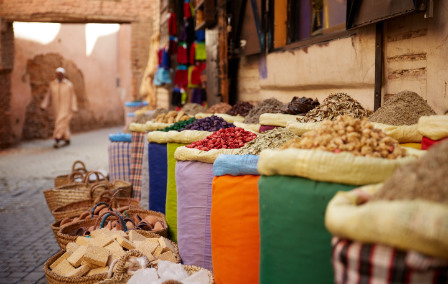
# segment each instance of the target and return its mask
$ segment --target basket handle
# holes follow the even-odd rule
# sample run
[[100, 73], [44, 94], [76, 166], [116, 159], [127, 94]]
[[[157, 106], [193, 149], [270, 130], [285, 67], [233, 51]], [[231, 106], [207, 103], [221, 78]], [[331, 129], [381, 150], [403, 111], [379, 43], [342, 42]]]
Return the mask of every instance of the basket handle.
[[[114, 193], [112, 196], [111, 200], [110, 201], [111, 204], [116, 204], [114, 203], [118, 204], [117, 200], [116, 202], [116, 198], [118, 194], [118, 193], [126, 189], [124, 188], [118, 188]], [[129, 197], [128, 200], [129, 200], [128, 204], [128, 208], [131, 209], [131, 197]]]
[[99, 205], [106, 205], [109, 209], [111, 212], [112, 210], [110, 207], [109, 203], [105, 202], [99, 202], [95, 204], [91, 212], [91, 218], [92, 220], [94, 216], [94, 212]]
[[[105, 198], [110, 201], [112, 197], [112, 195], [110, 191], [104, 191], [100, 193], [94, 201], [93, 203], [95, 204], [101, 202], [102, 199]], [[92, 197], [91, 199], [93, 199]]]
[[111, 185], [107, 182], [102, 182], [98, 183], [95, 183], [90, 186], [90, 199], [93, 199], [93, 195], [96, 189], [100, 188], [104, 188], [106, 192], [107, 191], [110, 191]]
[[100, 177], [101, 178], [102, 177], [104, 181], [108, 181], [106, 177], [100, 172], [96, 171], [91, 171], [87, 173], [84, 178], [84, 182], [85, 184], [89, 184], [90, 182], [90, 176], [95, 173], [96, 179], [97, 180], [91, 183], [95, 183], [101, 181]]
[[95, 226], [96, 229], [97, 227], [99, 222], [101, 221], [100, 225], [100, 229], [104, 227], [104, 224], [107, 218], [111, 216], [114, 216], [118, 218], [120, 222], [121, 228], [125, 233], [126, 231], [127, 233], [128, 229], [123, 219], [118, 213], [110, 211], [111, 212], [106, 212], [101, 215], [97, 220]]
[[[73, 163], [72, 168], [72, 172], [79, 171], [87, 172], [86, 166], [85, 165], [82, 161], [78, 160], [77, 160]], [[82, 165], [78, 168], [76, 168], [77, 164], [78, 164]]]

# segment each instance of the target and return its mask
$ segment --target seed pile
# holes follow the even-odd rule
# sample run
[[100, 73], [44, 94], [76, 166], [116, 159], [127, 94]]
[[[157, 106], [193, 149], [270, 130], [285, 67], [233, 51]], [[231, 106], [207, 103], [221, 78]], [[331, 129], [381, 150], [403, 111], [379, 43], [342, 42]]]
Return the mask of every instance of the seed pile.
[[423, 98], [420, 97], [417, 93], [408, 91], [402, 91], [391, 98], [381, 107], [369, 117], [369, 121], [391, 125], [408, 125], [417, 124], [420, 117], [423, 116], [435, 115], [436, 114]]
[[303, 116], [311, 110], [320, 105], [317, 99], [314, 100], [310, 98], [302, 97], [300, 98], [295, 96], [290, 102], [282, 107], [281, 112], [281, 113], [295, 115], [301, 115]]
[[240, 149], [237, 154], [240, 155], [245, 155], [250, 154], [255, 155], [259, 155], [262, 150], [267, 149], [273, 149], [277, 148], [281, 146], [291, 139], [292, 139], [296, 136], [285, 128], [281, 128], [279, 127], [272, 130], [261, 133], [253, 140], [249, 142]]
[[186, 146], [188, 148], [193, 148], [205, 151], [208, 151], [212, 149], [234, 149], [243, 147], [246, 143], [255, 139], [257, 135], [255, 133], [247, 131], [241, 128], [237, 127], [235, 128], [231, 128], [221, 129], [215, 132], [204, 139], [193, 143]]
[[157, 119], [155, 118], [161, 114], [168, 113], [168, 110], [167, 110], [163, 108], [159, 108], [155, 110], [154, 113], [153, 112], [149, 118], [151, 120]]
[[182, 111], [183, 111], [187, 114], [191, 116], [193, 116], [197, 114], [197, 113], [201, 113], [205, 111], [205, 108], [199, 104], [195, 103], [188, 103], [183, 106]]
[[373, 128], [373, 125], [366, 119], [361, 120], [348, 116], [339, 116], [335, 121], [325, 120], [320, 127], [312, 131], [307, 132], [303, 134], [299, 143], [289, 146], [302, 149], [312, 149], [335, 152], [333, 153], [350, 152], [357, 156], [361, 156], [381, 158], [394, 159], [406, 156], [405, 150], [399, 147], [399, 143], [394, 139], [385, 135], [385, 133], [378, 129]]
[[163, 129], [157, 131], [167, 132], [170, 131], [178, 131], [182, 130], [188, 125], [192, 124], [196, 119], [193, 117], [187, 120], [177, 122], [172, 125], [169, 126]]
[[369, 116], [369, 112], [362, 107], [360, 103], [344, 93], [335, 93], [337, 94], [332, 94], [325, 99], [320, 106], [318, 106], [311, 110], [303, 117], [298, 117], [297, 121], [304, 123], [309, 122], [319, 122], [325, 120], [333, 120], [337, 117], [343, 115], [347, 115], [352, 117], [361, 119], [361, 118]]
[[246, 117], [251, 109], [253, 109], [254, 106], [248, 102], [237, 102], [228, 112], [227, 110], [227, 114], [235, 116], [239, 115], [245, 117]]
[[225, 113], [231, 109], [232, 107], [232, 106], [226, 103], [222, 102], [217, 104], [216, 104], [212, 106], [204, 112], [207, 113], [213, 113], [211, 114], [220, 113]]
[[251, 109], [243, 122], [245, 123], [252, 124], [258, 124], [259, 122], [259, 118], [261, 114], [268, 113], [279, 113], [283, 105], [281, 102], [274, 98], [271, 98], [264, 100], [258, 105]]
[[174, 111], [169, 111], [171, 112], [159, 114], [156, 118], [155, 121], [156, 122], [167, 123], [173, 123], [185, 120], [188, 120], [190, 117], [182, 111], [178, 112]]
[[226, 122], [223, 118], [215, 116], [210, 116], [212, 117], [207, 117], [203, 119], [199, 119], [195, 121], [191, 124], [187, 125], [183, 130], [194, 130], [207, 131], [214, 132], [224, 128], [235, 127], [235, 125], [231, 123]]
[[416, 161], [409, 163], [401, 167], [386, 181], [381, 189], [373, 196], [372, 201], [377, 200], [408, 200], [421, 199], [434, 202], [441, 203], [448, 205], [448, 140], [430, 148], [426, 154]]

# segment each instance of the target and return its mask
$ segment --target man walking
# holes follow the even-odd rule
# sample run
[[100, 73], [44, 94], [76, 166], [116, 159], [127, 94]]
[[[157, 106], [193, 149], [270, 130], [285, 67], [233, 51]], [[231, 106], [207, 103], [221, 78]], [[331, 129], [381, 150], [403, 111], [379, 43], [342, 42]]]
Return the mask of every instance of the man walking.
[[61, 67], [56, 69], [56, 79], [50, 83], [49, 90], [41, 104], [41, 109], [45, 110], [51, 102], [55, 119], [55, 128], [53, 133], [53, 137], [55, 140], [53, 147], [56, 148], [67, 146], [70, 144], [70, 122], [74, 112], [78, 112], [77, 103], [73, 85], [69, 80], [65, 78], [65, 69]]

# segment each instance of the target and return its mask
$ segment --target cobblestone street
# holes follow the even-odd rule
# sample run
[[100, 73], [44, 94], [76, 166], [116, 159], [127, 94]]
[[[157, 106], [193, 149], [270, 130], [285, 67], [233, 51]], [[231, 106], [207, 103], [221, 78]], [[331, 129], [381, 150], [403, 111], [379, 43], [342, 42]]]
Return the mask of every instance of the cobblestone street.
[[54, 178], [58, 175], [69, 173], [74, 160], [80, 160], [84, 162], [88, 170], [108, 169], [108, 159], [107, 148], [109, 141], [107, 135], [121, 131], [122, 127], [114, 127], [73, 135], [71, 146], [59, 149], [52, 149], [53, 140], [40, 140], [22, 143], [20, 146], [0, 152], [0, 235], [1, 239], [0, 262], [0, 283], [47, 283], [42, 264], [59, 249], [49, 225], [55, 221], [46, 204], [42, 191], [53, 186]]

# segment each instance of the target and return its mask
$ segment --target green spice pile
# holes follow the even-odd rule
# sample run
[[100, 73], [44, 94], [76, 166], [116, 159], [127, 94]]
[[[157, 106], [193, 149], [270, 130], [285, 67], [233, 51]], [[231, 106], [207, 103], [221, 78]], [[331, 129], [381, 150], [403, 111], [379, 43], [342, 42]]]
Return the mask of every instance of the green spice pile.
[[183, 129], [188, 125], [193, 123], [196, 119], [194, 117], [190, 118], [190, 119], [177, 122], [172, 125], [158, 131], [166, 132], [175, 130], [176, 131]]
[[272, 130], [261, 133], [253, 140], [249, 142], [237, 152], [238, 155], [245, 155], [250, 154], [255, 155], [259, 155], [262, 150], [267, 149], [273, 149], [278, 148], [290, 140], [296, 137], [295, 135], [285, 128], [278, 127]]
[[309, 122], [319, 122], [325, 120], [335, 120], [337, 116], [346, 115], [356, 118], [361, 119], [370, 115], [369, 111], [364, 109], [360, 103], [344, 93], [335, 93], [337, 94], [332, 94], [325, 99], [320, 106], [318, 106], [308, 112], [305, 116], [297, 118], [297, 121], [304, 123]]
[[448, 205], [448, 140], [430, 148], [428, 152], [418, 160], [409, 163], [397, 169], [391, 177], [386, 181], [381, 189], [373, 196], [372, 201], [377, 200], [409, 200], [420, 199], [444, 204]]
[[382, 107], [381, 107], [369, 117], [369, 121], [391, 125], [410, 125], [417, 124], [420, 117], [423, 116], [436, 115], [435, 111], [430, 107], [424, 99], [420, 97], [417, 93], [409, 91], [402, 91], [386, 101]]
[[258, 124], [259, 122], [259, 118], [261, 114], [268, 113], [278, 113], [280, 112], [282, 107], [283, 107], [283, 103], [274, 98], [270, 98], [265, 100], [264, 100], [258, 105], [251, 109], [243, 122], [249, 124]]

